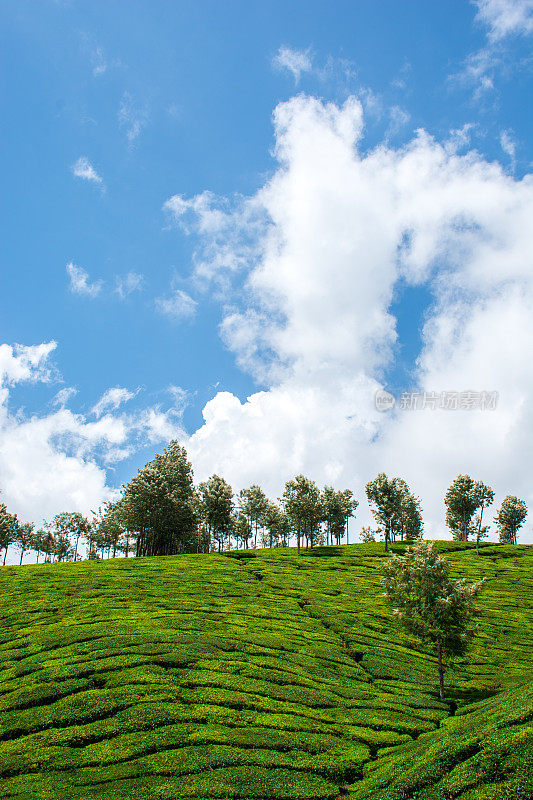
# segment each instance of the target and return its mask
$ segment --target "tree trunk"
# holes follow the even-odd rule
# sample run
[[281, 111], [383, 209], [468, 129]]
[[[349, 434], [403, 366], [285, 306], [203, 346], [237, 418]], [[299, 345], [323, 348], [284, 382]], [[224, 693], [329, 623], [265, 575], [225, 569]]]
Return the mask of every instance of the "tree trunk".
[[297, 534], [297, 552], [299, 556], [300, 554], [300, 526], [298, 523]]
[[346, 543], [348, 546], [349, 542], [349, 535], [348, 520], [348, 516], [346, 519], [346, 526], [345, 524], [346, 530]]
[[481, 531], [482, 521], [483, 512], [484, 508], [483, 503], [481, 507], [480, 517], [477, 534], [476, 539], [476, 552], [478, 556], [479, 554], [479, 544]]
[[444, 700], [444, 672], [442, 660], [442, 642], [439, 640], [437, 644], [438, 671], [439, 673], [439, 695], [441, 700]]
[[19, 564], [20, 565], [22, 565], [23, 556], [24, 554], [24, 550], [22, 550], [21, 553]]
[[8, 547], [6, 547], [5, 550], [3, 562], [3, 565], [5, 565], [8, 549]]

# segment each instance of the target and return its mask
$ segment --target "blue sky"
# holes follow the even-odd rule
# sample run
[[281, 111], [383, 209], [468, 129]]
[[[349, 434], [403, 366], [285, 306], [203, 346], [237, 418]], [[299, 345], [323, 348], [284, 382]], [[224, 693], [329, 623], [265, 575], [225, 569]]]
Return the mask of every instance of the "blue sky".
[[[426, 503], [435, 531], [442, 520], [442, 496], [451, 475], [470, 470], [504, 494], [528, 491], [518, 468], [531, 385], [524, 377], [505, 401], [509, 356], [491, 321], [509, 315], [525, 359], [531, 346], [519, 323], [528, 305], [530, 252], [524, 222], [530, 200], [532, 152], [532, 4], [529, 0], [290, 2], [105, 2], [5, 0], [2, 23], [2, 178], [2, 340], [4, 344], [4, 460], [0, 467], [0, 487], [9, 506], [31, 519], [75, 506], [83, 511], [104, 499], [175, 434], [188, 446], [198, 477], [219, 470], [238, 487], [258, 479], [273, 493], [298, 470], [360, 490], [376, 469], [387, 468], [406, 476]], [[379, 385], [399, 396], [405, 390], [498, 390], [501, 404], [489, 424], [487, 411], [447, 414], [375, 415], [371, 399]], [[345, 279], [355, 303], [340, 334], [334, 324], [346, 313]], [[321, 305], [320, 296], [334, 282], [342, 288]], [[492, 331], [497, 339], [482, 352], [482, 331]], [[495, 260], [517, 268], [504, 276]], [[308, 420], [299, 427], [294, 415], [299, 407]], [[54, 350], [23, 350], [56, 341]], [[480, 284], [477, 269], [488, 263]], [[480, 329], [470, 329], [477, 311]], [[311, 271], [305, 265], [321, 252]], [[505, 444], [508, 461], [497, 455]]]

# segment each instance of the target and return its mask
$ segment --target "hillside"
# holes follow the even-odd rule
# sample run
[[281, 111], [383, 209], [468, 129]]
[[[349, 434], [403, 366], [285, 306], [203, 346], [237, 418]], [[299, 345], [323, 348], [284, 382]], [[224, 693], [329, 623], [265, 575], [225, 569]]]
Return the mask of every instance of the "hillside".
[[32, 799], [127, 800], [298, 798], [305, 800], [345, 797], [361, 800], [532, 798], [533, 794], [533, 547], [484, 545], [478, 557], [470, 545], [441, 542], [455, 573], [473, 581], [484, 575], [489, 580], [477, 604], [482, 610], [469, 658], [446, 671], [447, 703], [438, 701], [436, 661], [397, 628], [378, 584], [383, 545], [360, 545], [315, 549], [297, 557], [293, 550], [238, 551], [219, 555], [198, 555], [3, 568], [0, 572], [2, 623], [0, 637], [0, 798]]

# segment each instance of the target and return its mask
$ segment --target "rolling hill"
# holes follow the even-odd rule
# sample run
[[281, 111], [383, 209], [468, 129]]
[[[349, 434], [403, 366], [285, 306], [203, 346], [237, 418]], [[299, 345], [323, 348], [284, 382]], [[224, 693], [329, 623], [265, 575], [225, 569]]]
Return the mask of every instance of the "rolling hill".
[[454, 573], [473, 581], [484, 575], [488, 581], [478, 601], [477, 630], [467, 658], [449, 667], [446, 674], [447, 701], [439, 701], [435, 658], [398, 628], [380, 590], [379, 567], [385, 555], [382, 544], [319, 548], [296, 555], [292, 549], [282, 549], [2, 568], [0, 572], [0, 797], [21, 800], [147, 800], [253, 798], [385, 800], [480, 800], [533, 798], [533, 547], [484, 545], [478, 557], [472, 545], [442, 541], [437, 547], [450, 560]]

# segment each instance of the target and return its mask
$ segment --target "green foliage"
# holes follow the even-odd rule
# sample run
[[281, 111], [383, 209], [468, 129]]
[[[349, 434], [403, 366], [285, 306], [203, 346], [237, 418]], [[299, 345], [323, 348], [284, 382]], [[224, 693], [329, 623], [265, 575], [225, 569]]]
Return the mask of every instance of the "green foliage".
[[527, 508], [526, 503], [514, 496], [507, 495], [504, 499], [495, 519], [498, 529], [500, 542], [513, 544], [517, 544], [517, 534], [527, 515]]
[[[450, 529], [455, 540], [467, 541], [470, 535], [474, 534], [479, 542], [481, 535], [483, 509], [489, 506], [494, 501], [494, 493], [492, 489], [480, 481], [474, 481], [469, 475], [459, 475], [453, 482], [445, 494], [446, 518], [446, 523]], [[471, 521], [478, 508], [482, 510], [476, 522]]]
[[[387, 561], [383, 542], [338, 547], [316, 547], [300, 554], [289, 548], [206, 554], [8, 567], [0, 571], [1, 620], [0, 633], [0, 796], [17, 800], [143, 800], [181, 798], [188, 800], [277, 800], [335, 798], [345, 794], [359, 798], [445, 798], [448, 791], [476, 800], [501, 797], [529, 797], [531, 762], [531, 690], [527, 687], [533, 663], [533, 550], [523, 546], [481, 545], [479, 558], [472, 543], [436, 542], [434, 551], [446, 556], [450, 577], [464, 576], [471, 583], [486, 575], [482, 614], [471, 641], [471, 659], [457, 658], [448, 670], [448, 697], [458, 705], [454, 718], [435, 692], [435, 659], [409, 632], [394, 626], [381, 583], [381, 564]], [[389, 546], [397, 556], [406, 553], [405, 544], [393, 541]]]
[[16, 514], [9, 513], [6, 506], [2, 503], [0, 506], [0, 554], [3, 549], [4, 551], [4, 557], [3, 562], [5, 565], [5, 562], [9, 546], [15, 542], [19, 531], [20, 524]]
[[416, 637], [435, 646], [438, 659], [441, 700], [444, 696], [442, 654], [463, 655], [466, 649], [468, 625], [474, 613], [473, 600], [483, 586], [483, 579], [469, 587], [464, 579], [453, 579], [450, 575], [450, 568], [446, 559], [438, 555], [430, 543], [420, 540], [403, 555], [393, 555], [382, 567], [382, 581], [388, 601], [393, 606], [395, 615], [402, 626]]
[[319, 490], [315, 482], [302, 475], [298, 475], [292, 480], [286, 482], [284, 491], [281, 499], [285, 512], [297, 534], [297, 541], [298, 553], [300, 549], [301, 537], [303, 534], [310, 542], [312, 547], [314, 540], [318, 536], [319, 526], [323, 519], [324, 511]]
[[125, 486], [120, 506], [120, 520], [129, 531], [133, 531], [137, 534], [136, 556], [169, 554], [194, 550], [196, 545], [197, 521], [195, 514], [192, 469], [185, 450], [177, 441], [172, 441], [163, 454], [158, 454]]
[[223, 550], [225, 542], [229, 540], [233, 526], [233, 491], [230, 485], [222, 478], [217, 475], [212, 475], [208, 481], [200, 484], [198, 488], [198, 492], [200, 499], [200, 510], [201, 518], [207, 530], [208, 542], [210, 542], [212, 537], [217, 541], [219, 551]]
[[365, 488], [368, 501], [379, 528], [383, 533], [385, 541], [385, 547], [387, 551], [389, 541], [394, 540], [398, 537], [402, 539], [415, 539], [421, 536], [423, 528], [420, 501], [411, 492], [405, 481], [399, 478], [388, 478], [385, 473], [380, 473], [374, 480], [367, 483]]

